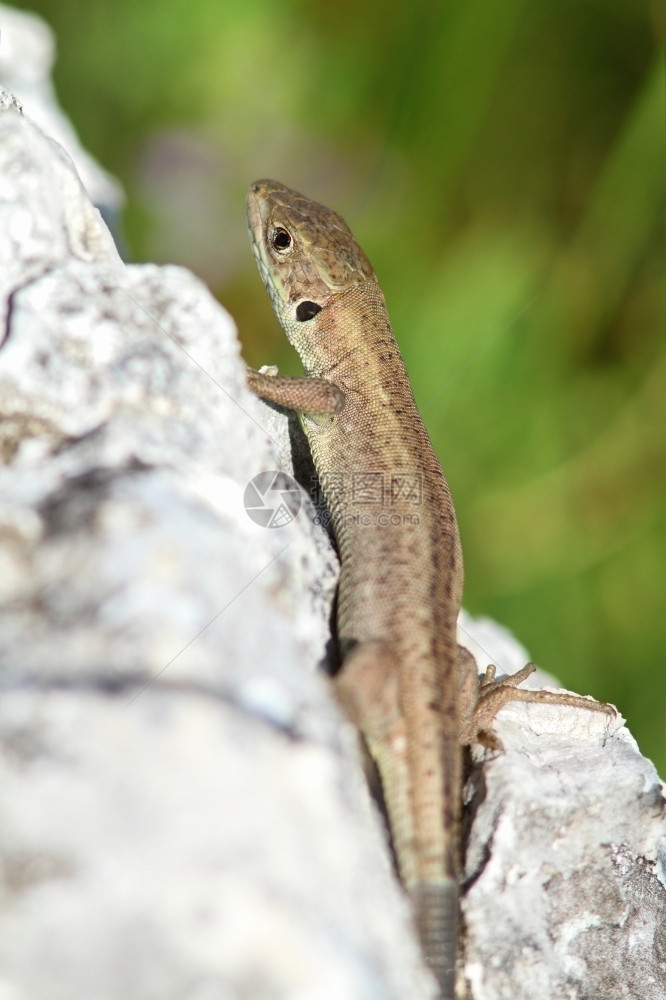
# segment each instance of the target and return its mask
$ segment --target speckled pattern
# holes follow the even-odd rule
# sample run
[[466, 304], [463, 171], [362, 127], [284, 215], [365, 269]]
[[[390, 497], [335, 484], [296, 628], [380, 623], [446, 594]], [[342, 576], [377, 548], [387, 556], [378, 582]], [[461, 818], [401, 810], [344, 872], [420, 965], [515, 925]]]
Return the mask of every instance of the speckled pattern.
[[[277, 312], [280, 302], [294, 303], [305, 297], [316, 300], [322, 296], [363, 283], [374, 276], [373, 269], [342, 217], [329, 209], [274, 181], [264, 180], [253, 183], [247, 203], [248, 224], [253, 235], [252, 247], [262, 278]], [[292, 233], [297, 244], [288, 255], [282, 257], [270, 249], [270, 234], [279, 228], [285, 228]]]
[[[339, 698], [361, 732], [379, 767], [400, 874], [413, 900], [425, 956], [439, 982], [443, 997], [452, 996], [456, 944], [460, 755], [458, 740], [458, 672], [455, 627], [462, 594], [462, 558], [455, 514], [448, 486], [415, 404], [404, 365], [374, 271], [340, 215], [273, 181], [258, 181], [248, 193], [247, 212], [254, 254], [278, 318], [302, 359], [308, 380], [253, 375], [249, 383], [261, 396], [299, 410], [331, 517], [342, 563], [337, 612], [338, 638], [344, 661], [337, 678]], [[299, 322], [297, 308], [303, 300], [320, 308], [312, 318]], [[344, 405], [335, 405], [335, 386]]]
[[501, 707], [514, 700], [564, 705], [614, 715], [614, 708], [570, 693], [524, 690], [518, 686], [535, 670], [533, 663], [497, 682], [490, 666], [480, 686], [473, 655], [456, 644], [456, 622], [462, 599], [463, 567], [457, 524], [450, 491], [417, 409], [379, 285], [370, 265], [340, 216], [271, 180], [253, 184], [248, 196], [248, 218], [254, 251], [278, 318], [303, 362], [308, 378], [249, 373], [249, 384], [260, 396], [299, 411], [330, 514], [341, 557], [336, 629], [343, 660], [336, 682], [339, 700], [360, 731], [378, 766], [400, 875], [411, 897], [424, 956], [438, 981], [441, 1000], [454, 1000], [455, 984], [461, 783], [461, 743], [479, 742], [498, 749], [501, 745], [491, 732], [492, 721]]

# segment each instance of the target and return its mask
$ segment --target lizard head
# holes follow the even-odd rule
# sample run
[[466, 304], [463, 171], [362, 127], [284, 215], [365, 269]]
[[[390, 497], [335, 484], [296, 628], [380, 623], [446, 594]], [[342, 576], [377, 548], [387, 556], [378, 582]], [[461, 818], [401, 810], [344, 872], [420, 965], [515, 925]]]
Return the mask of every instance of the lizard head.
[[261, 180], [252, 184], [247, 195], [246, 210], [252, 249], [262, 278], [271, 298], [274, 311], [291, 341], [296, 341], [301, 324], [313, 319], [335, 296], [375, 278], [373, 269], [344, 220], [337, 213], [275, 181]]

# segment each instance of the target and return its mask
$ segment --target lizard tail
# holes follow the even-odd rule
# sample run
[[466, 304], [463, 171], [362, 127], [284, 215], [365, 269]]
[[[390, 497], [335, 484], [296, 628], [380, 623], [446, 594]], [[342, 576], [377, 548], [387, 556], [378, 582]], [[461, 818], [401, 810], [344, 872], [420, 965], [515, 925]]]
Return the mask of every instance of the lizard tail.
[[427, 963], [438, 982], [441, 1000], [455, 1000], [455, 974], [457, 943], [458, 903], [458, 886], [454, 879], [419, 881], [410, 890], [414, 905], [418, 932]]

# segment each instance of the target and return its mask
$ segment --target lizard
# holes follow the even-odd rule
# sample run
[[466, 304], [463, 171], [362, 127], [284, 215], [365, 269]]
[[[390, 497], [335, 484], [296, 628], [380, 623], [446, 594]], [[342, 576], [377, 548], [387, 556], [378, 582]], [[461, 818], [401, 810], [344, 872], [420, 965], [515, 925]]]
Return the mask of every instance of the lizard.
[[453, 1000], [455, 994], [462, 783], [462, 745], [475, 741], [501, 747], [489, 729], [495, 713], [510, 700], [540, 700], [608, 710], [609, 706], [575, 695], [518, 688], [535, 667], [531, 664], [499, 682], [491, 665], [480, 684], [473, 655], [457, 643], [456, 624], [462, 600], [463, 568], [460, 538], [451, 492], [417, 408], [379, 283], [371, 264], [340, 215], [276, 181], [260, 180], [250, 186], [245, 207], [253, 254], [276, 315], [288, 339], [301, 356], [304, 377], [279, 376], [276, 369], [247, 370], [248, 385], [260, 398], [298, 412], [332, 522], [341, 563], [336, 614], [341, 665], [334, 679], [338, 700], [360, 733], [377, 766], [398, 873], [411, 900], [424, 957], [438, 984], [440, 1000]]

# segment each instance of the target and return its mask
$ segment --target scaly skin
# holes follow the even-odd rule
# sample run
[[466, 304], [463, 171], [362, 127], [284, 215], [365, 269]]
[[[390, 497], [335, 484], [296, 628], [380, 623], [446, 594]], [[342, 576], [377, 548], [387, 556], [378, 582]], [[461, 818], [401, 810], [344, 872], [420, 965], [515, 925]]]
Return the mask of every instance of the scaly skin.
[[[345, 223], [337, 214], [276, 183], [265, 180], [252, 185], [246, 206], [254, 253], [277, 316], [302, 359], [308, 380], [251, 375], [249, 384], [265, 398], [299, 409], [332, 521], [341, 559], [337, 622], [343, 665], [337, 679], [340, 698], [360, 730], [378, 766], [401, 878], [415, 902], [417, 923], [428, 961], [439, 981], [443, 996], [452, 996], [456, 941], [460, 778], [456, 621], [461, 602], [463, 578], [462, 555], [450, 491], [415, 404], [404, 365], [375, 274]], [[298, 321], [295, 310], [304, 299], [322, 307], [312, 318]], [[281, 249], [270, 242], [276, 232], [289, 234], [289, 245]], [[340, 395], [310, 379], [333, 383]]]
[[497, 710], [509, 700], [539, 700], [609, 710], [604, 706], [575, 696], [517, 689], [517, 685], [534, 669], [531, 665], [504, 681], [494, 682], [494, 667], [489, 669], [480, 690], [473, 657], [456, 645], [456, 622], [462, 598], [463, 566], [457, 523], [448, 485], [419, 414], [374, 270], [341, 216], [278, 183], [266, 180], [253, 183], [247, 197], [247, 215], [254, 255], [277, 317], [302, 360], [306, 378], [288, 378], [248, 371], [248, 382], [258, 396], [299, 411], [333, 524], [341, 560], [337, 615], [338, 638], [343, 662], [335, 683], [340, 701], [358, 728], [378, 766], [399, 873], [413, 903], [424, 955], [437, 980], [442, 1000], [454, 1000], [461, 788], [461, 742], [494, 742], [487, 730]]

